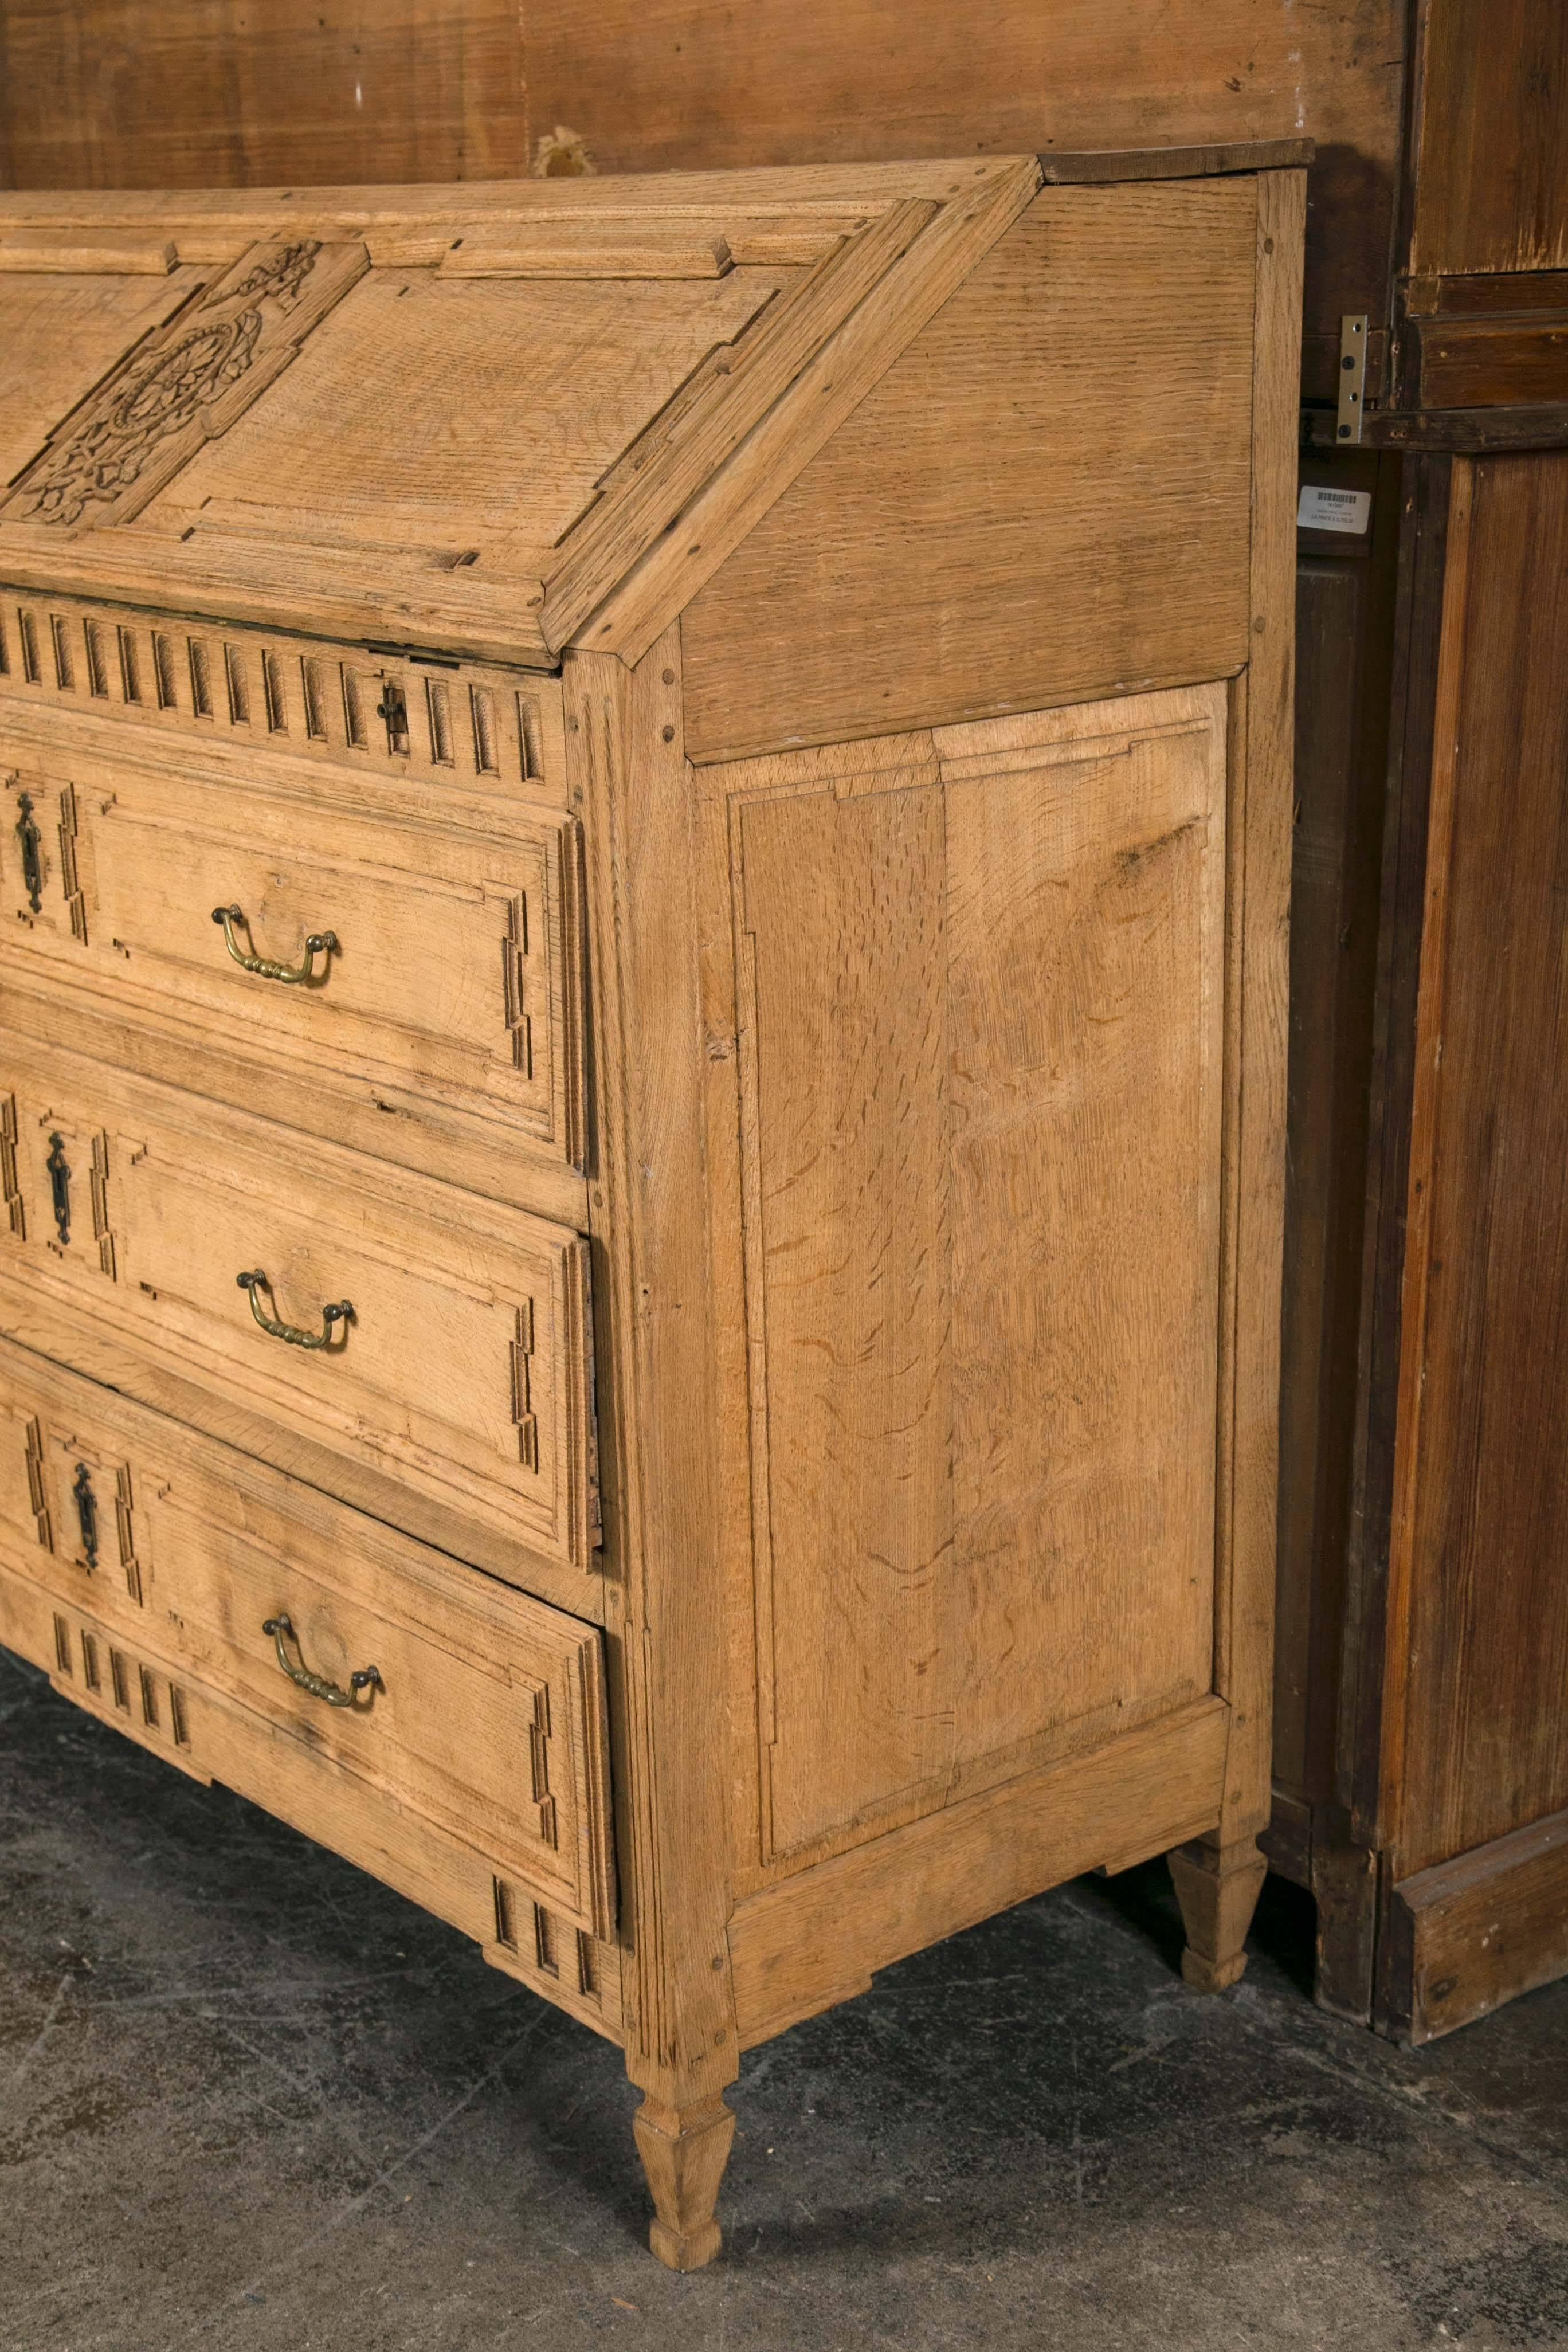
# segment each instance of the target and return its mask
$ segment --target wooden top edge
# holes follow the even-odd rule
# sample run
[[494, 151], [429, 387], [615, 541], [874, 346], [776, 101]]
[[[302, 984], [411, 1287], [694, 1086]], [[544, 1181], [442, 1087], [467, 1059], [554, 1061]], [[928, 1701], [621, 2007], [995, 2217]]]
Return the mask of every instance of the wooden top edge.
[[1042, 152], [1038, 158], [1045, 180], [1051, 184], [1085, 184], [1253, 173], [1265, 170], [1307, 167], [1315, 160], [1316, 142], [1309, 138], [1137, 150], [1102, 150], [1074, 152]]
[[52, 593], [121, 604], [178, 621], [256, 626], [347, 644], [394, 643], [433, 648], [483, 663], [545, 671], [559, 666], [539, 630], [543, 583], [520, 577], [479, 581], [462, 572], [454, 576], [399, 559], [392, 549], [316, 547], [303, 569], [300, 546], [213, 533], [174, 544], [132, 527], [61, 539], [40, 525], [0, 523], [0, 586], [44, 598]]
[[1035, 159], [1025, 152], [907, 163], [785, 166], [755, 169], [504, 181], [247, 190], [34, 190], [0, 192], [0, 234], [12, 228], [154, 225], [176, 234], [182, 223], [201, 229], [229, 227], [259, 235], [305, 222], [353, 229], [421, 222], [537, 221], [541, 215], [588, 220], [687, 212], [703, 217], [731, 209], [751, 213], [888, 205], [908, 197], [946, 200]]

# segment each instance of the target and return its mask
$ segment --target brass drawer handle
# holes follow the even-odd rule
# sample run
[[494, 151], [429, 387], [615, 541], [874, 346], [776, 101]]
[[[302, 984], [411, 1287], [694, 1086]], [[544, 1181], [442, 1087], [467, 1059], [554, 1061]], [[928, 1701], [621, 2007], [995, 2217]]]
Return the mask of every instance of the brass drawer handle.
[[383, 1685], [378, 1670], [374, 1666], [352, 1673], [348, 1690], [330, 1680], [309, 1670], [301, 1663], [297, 1665], [290, 1660], [285, 1646], [285, 1636], [299, 1641], [287, 1613], [265, 1620], [261, 1631], [274, 1639], [279, 1667], [296, 1686], [332, 1707], [354, 1707], [359, 1694]]
[[264, 1312], [259, 1303], [259, 1293], [265, 1289], [270, 1298], [272, 1288], [263, 1270], [242, 1272], [237, 1276], [237, 1285], [247, 1292], [255, 1322], [269, 1336], [308, 1350], [321, 1350], [331, 1347], [333, 1326], [353, 1320], [354, 1310], [348, 1300], [324, 1305], [321, 1310], [323, 1328], [318, 1335], [279, 1319]]
[[331, 931], [310, 935], [305, 941], [303, 961], [294, 967], [254, 954], [240, 946], [235, 927], [244, 925], [248, 934], [248, 923], [238, 905], [214, 908], [211, 919], [223, 927], [226, 946], [231, 958], [247, 972], [287, 984], [303, 984], [326, 976], [329, 965], [325, 963], [320, 975], [316, 973], [313, 961], [318, 953], [327, 958], [340, 947], [335, 934]]

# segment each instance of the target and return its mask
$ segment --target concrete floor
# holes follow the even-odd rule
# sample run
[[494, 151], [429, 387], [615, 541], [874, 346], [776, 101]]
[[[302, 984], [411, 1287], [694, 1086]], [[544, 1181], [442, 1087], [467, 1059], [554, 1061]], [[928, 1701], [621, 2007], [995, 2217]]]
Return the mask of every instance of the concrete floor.
[[1138, 2347], [1568, 2347], [1568, 1985], [1548, 1990], [1422, 2053], [1403, 2053], [1316, 2012], [1306, 1997], [1310, 1906], [1271, 1881], [1245, 1985], [1219, 2000], [1188, 1993], [1173, 1970], [1180, 1937], [1163, 1865], [1063, 1889], [889, 1971], [871, 1994], [752, 2054], [734, 2095], [741, 2124], [722, 2207], [728, 2249], [711, 2270], [683, 2281], [653, 2263], [628, 2122], [634, 2101], [613, 2050], [489, 1969], [465, 1940], [223, 1790], [204, 1791], [82, 1716], [0, 1651], [0, 2345], [5, 2352], [461, 2352], [626, 2344], [645, 2352], [855, 2352], [880, 2347], [1138, 2352]]

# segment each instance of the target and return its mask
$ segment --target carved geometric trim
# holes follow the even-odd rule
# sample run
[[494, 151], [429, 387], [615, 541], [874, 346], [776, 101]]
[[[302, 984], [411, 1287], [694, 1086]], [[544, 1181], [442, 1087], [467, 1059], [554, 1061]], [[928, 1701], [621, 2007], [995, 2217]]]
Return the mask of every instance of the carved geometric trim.
[[[440, 681], [443, 696], [418, 691], [417, 671], [342, 648], [250, 632], [226, 635], [216, 623], [173, 628], [73, 600], [7, 601], [0, 608], [0, 677], [7, 693], [119, 713], [196, 740], [237, 732], [286, 741], [289, 752], [342, 765], [343, 760], [401, 778], [441, 782], [455, 778], [481, 789], [534, 797], [555, 789], [561, 759], [558, 721], [544, 694], [507, 693], [466, 665]], [[390, 684], [414, 706], [398, 750], [375, 710]], [[52, 640], [58, 648], [81, 644], [85, 657], [61, 673], [58, 661], [40, 662], [37, 647]], [[0, 789], [17, 787], [0, 772]]]
[[52, 1681], [79, 1703], [147, 1746], [152, 1746], [199, 1780], [207, 1780], [193, 1757], [189, 1715], [184, 1692], [161, 1667], [152, 1666], [93, 1628], [56, 1611], [53, 1621], [56, 1670]]
[[0, 1098], [0, 1192], [3, 1196], [10, 1232], [19, 1239], [26, 1239], [26, 1220], [25, 1206], [19, 1184], [17, 1151], [18, 1131], [16, 1101], [14, 1093], [8, 1093]]
[[530, 1729], [532, 1799], [539, 1811], [540, 1836], [552, 1850], [558, 1848], [559, 1841], [555, 1800], [550, 1790], [548, 1745], [551, 1734], [549, 1692], [543, 1685], [534, 1695], [533, 1716]]
[[527, 960], [529, 951], [527, 903], [525, 894], [518, 893], [505, 902], [506, 930], [501, 942], [504, 1017], [511, 1040], [513, 1064], [527, 1077], [531, 1078], [533, 1072], [531, 1020], [526, 1006]]
[[26, 1425], [26, 1464], [30, 1506], [35, 1520], [37, 1537], [41, 1547], [48, 1550], [54, 1549], [44, 1474], [44, 1448], [41, 1424], [36, 1417], [30, 1417]]
[[60, 425], [0, 506], [0, 514], [55, 525], [68, 532], [127, 522], [145, 509], [208, 440], [222, 436], [291, 360], [305, 336], [369, 268], [368, 253], [360, 242], [329, 245], [308, 239], [264, 241], [252, 246], [216, 282], [195, 294], [165, 324], [136, 347]]
[[109, 1166], [109, 1139], [107, 1132], [100, 1130], [92, 1138], [90, 1183], [94, 1234], [98, 1244], [100, 1269], [111, 1280], [116, 1278], [115, 1242], [110, 1221], [108, 1199]]
[[118, 1545], [129, 1597], [138, 1605], [143, 1605], [144, 1599], [140, 1564], [136, 1551], [132, 1472], [128, 1463], [116, 1467], [116, 1513]]
[[531, 1358], [534, 1351], [534, 1323], [533, 1304], [531, 1299], [516, 1308], [516, 1335], [511, 1344], [512, 1388], [512, 1415], [520, 1432], [520, 1455], [524, 1467], [535, 1471], [540, 1468], [539, 1428], [531, 1400]]
[[612, 2038], [618, 2038], [619, 2016], [618, 1954], [616, 1946], [573, 1927], [501, 1876], [492, 1875], [494, 1935], [484, 1941], [485, 1958]]
[[88, 942], [85, 900], [79, 883], [77, 850], [78, 827], [74, 788], [67, 784], [60, 790], [58, 831], [62, 887], [68, 905], [73, 937], [82, 945]]

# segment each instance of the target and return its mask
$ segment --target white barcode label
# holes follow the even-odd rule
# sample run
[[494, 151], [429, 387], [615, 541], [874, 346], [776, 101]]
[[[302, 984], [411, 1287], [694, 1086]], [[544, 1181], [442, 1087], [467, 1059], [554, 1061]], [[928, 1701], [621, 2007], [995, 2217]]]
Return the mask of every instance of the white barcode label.
[[1369, 527], [1372, 499], [1370, 492], [1344, 490], [1316, 485], [1302, 485], [1300, 493], [1298, 519], [1299, 527], [1364, 535]]

